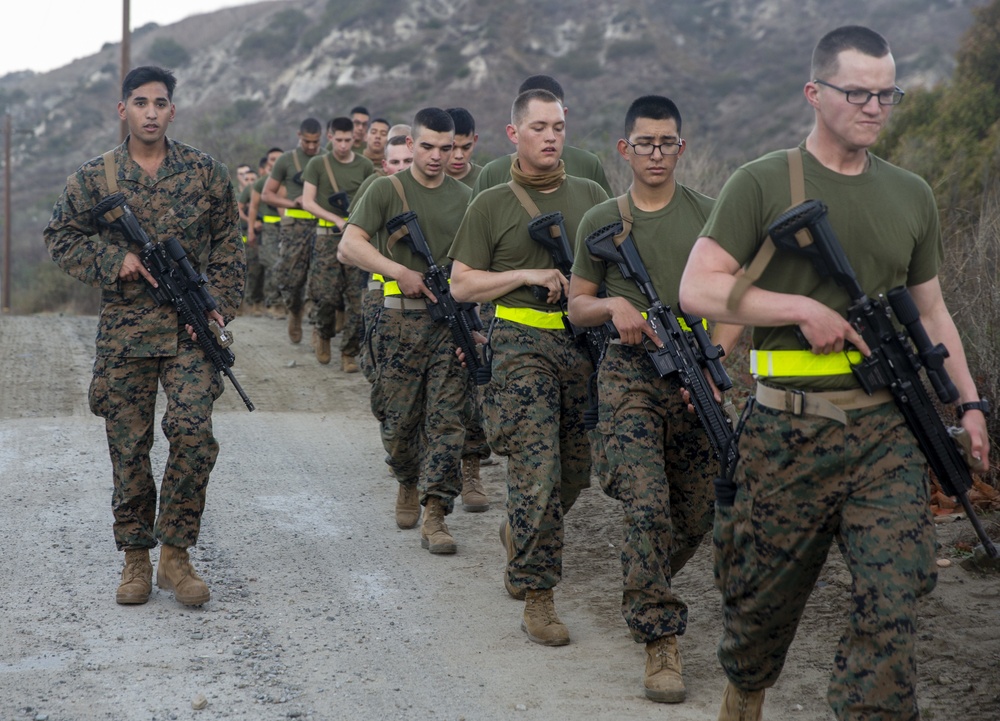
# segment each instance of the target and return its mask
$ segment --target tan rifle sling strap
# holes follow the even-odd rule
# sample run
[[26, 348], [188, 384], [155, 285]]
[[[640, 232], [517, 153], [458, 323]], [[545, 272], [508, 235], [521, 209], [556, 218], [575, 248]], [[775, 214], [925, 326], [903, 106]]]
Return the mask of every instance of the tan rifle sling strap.
[[[105, 172], [109, 195], [113, 195], [119, 191], [117, 180], [117, 169], [114, 154], [114, 150], [109, 150], [103, 156], [105, 168]], [[121, 206], [117, 206], [104, 214], [104, 220], [110, 224], [119, 218], [123, 215], [123, 210]]]
[[615, 235], [613, 240], [617, 248], [630, 233], [634, 222], [628, 199], [630, 193], [626, 192], [617, 198], [617, 204], [623, 227], [621, 232]]
[[511, 189], [516, 198], [528, 214], [531, 220], [542, 214], [537, 205], [531, 199], [524, 188], [513, 180], [510, 180], [507, 184]]
[[332, 186], [335, 193], [339, 192], [339, 188], [334, 175], [331, 165], [329, 161], [329, 154], [325, 153], [323, 157], [323, 161], [325, 169]]
[[292, 150], [293, 161], [295, 165], [297, 173], [302, 172], [302, 166], [297, 153], [298, 149], [297, 148]]
[[[759, 279], [777, 250], [772, 239], [768, 234], [757, 253], [746, 267], [744, 273], [738, 276], [727, 300], [727, 308], [733, 312], [748, 288]], [[805, 201], [804, 171], [801, 151], [798, 147], [786, 150], [789, 172], [789, 177], [791, 201], [790, 209]], [[812, 241], [806, 230], [802, 229], [796, 233], [796, 239], [801, 248], [808, 246]]]
[[[393, 185], [402, 202], [403, 209], [403, 213], [409, 212], [409, 208], [402, 183], [394, 174], [388, 177], [390, 181]], [[398, 240], [410, 232], [405, 224], [391, 234], [387, 241], [387, 250], [391, 256], [392, 249]]]

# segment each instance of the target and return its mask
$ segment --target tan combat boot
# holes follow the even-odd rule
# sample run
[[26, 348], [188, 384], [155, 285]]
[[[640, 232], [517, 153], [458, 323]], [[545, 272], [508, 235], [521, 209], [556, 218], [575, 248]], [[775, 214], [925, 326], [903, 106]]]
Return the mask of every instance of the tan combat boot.
[[[507, 560], [508, 566], [513, 559], [516, 552], [508, 519], [504, 519], [500, 526], [499, 533], [501, 542], [504, 546], [507, 553]], [[504, 586], [510, 596], [515, 599], [521, 601], [525, 600], [525, 591], [514, 587], [510, 582], [507, 571], [505, 568], [504, 573]]]
[[125, 550], [125, 564], [123, 569], [121, 582], [116, 593], [116, 602], [123, 605], [134, 604], [143, 604], [147, 602], [150, 596], [152, 587], [152, 566], [149, 555], [149, 548]]
[[480, 459], [476, 456], [463, 457], [461, 462], [462, 470], [462, 488], [461, 493], [463, 510], [467, 512], [484, 512], [490, 510], [490, 504], [481, 482], [480, 475]]
[[289, 311], [288, 316], [288, 333], [289, 339], [292, 343], [297, 344], [301, 342], [302, 336], [302, 310], [297, 311]]
[[355, 373], [359, 371], [359, 367], [356, 362], [355, 357], [349, 354], [342, 354], [342, 369], [344, 373]]
[[402, 529], [410, 529], [416, 527], [420, 517], [419, 491], [417, 486], [409, 486], [399, 483], [398, 492], [395, 508], [395, 518], [397, 526]]
[[329, 364], [331, 360], [331, 344], [329, 338], [323, 338], [318, 329], [313, 329], [313, 344], [317, 361], [321, 364]]
[[193, 606], [201, 605], [210, 600], [210, 592], [206, 584], [198, 575], [191, 565], [187, 549], [162, 544], [157, 571], [156, 585], [162, 589], [174, 591], [175, 600], [184, 605]]
[[421, 546], [434, 554], [452, 554], [456, 552], [456, 544], [445, 523], [445, 502], [437, 496], [429, 496], [425, 508], [423, 524], [421, 528]]
[[666, 636], [646, 644], [645, 648], [647, 657], [645, 666], [644, 691], [647, 698], [653, 701], [664, 703], [679, 703], [685, 700], [685, 689], [682, 678], [682, 666], [676, 636]]
[[527, 634], [530, 640], [541, 645], [552, 646], [567, 645], [570, 641], [567, 627], [561, 622], [556, 613], [555, 609], [552, 589], [530, 589], [526, 591], [524, 612], [521, 627]]
[[765, 693], [764, 689], [753, 691], [741, 691], [730, 682], [725, 687], [718, 721], [762, 721], [763, 717], [762, 711]]

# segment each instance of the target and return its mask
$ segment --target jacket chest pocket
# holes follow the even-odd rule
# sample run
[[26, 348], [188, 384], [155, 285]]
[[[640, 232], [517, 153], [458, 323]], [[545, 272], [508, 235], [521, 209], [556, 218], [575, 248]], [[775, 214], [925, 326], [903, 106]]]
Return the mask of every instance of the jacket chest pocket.
[[210, 215], [211, 203], [203, 189], [198, 188], [197, 192], [192, 192], [178, 199], [160, 218], [158, 223], [161, 238], [177, 237], [188, 252], [194, 251], [198, 255], [202, 250], [202, 244], [210, 241]]

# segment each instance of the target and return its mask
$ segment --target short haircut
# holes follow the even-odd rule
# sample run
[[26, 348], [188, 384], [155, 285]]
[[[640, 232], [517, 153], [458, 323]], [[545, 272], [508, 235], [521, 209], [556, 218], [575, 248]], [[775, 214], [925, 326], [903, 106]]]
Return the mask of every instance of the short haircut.
[[266, 166], [269, 159], [269, 153], [261, 157], [258, 164], [258, 169], [262, 169]]
[[353, 133], [353, 122], [350, 117], [338, 116], [328, 121], [326, 129], [328, 133], [338, 132], [349, 132]]
[[469, 136], [475, 134], [475, 122], [474, 118], [470, 112], [464, 108], [458, 107], [453, 108], [449, 108], [445, 111], [452, 117], [455, 127], [455, 135]]
[[407, 137], [404, 135], [398, 135], [390, 138], [387, 142], [387, 147], [392, 146], [406, 146]]
[[251, 165], [247, 163], [241, 163], [237, 165], [237, 170], [244, 168], [248, 169], [252, 169]]
[[274, 152], [283, 153], [284, 151], [279, 147], [275, 146], [270, 148], [266, 151], [266, 155], [269, 155]]
[[168, 100], [172, 101], [172, 96], [177, 80], [171, 71], [155, 66], [141, 66], [133, 69], [126, 75], [122, 83], [122, 102], [126, 102], [133, 91], [142, 85], [152, 82], [162, 82], [166, 87]]
[[363, 106], [356, 106], [351, 109], [350, 114], [351, 115], [359, 114], [370, 115], [370, 114], [367, 108]]
[[410, 133], [411, 127], [406, 124], [397, 124], [390, 127], [388, 134], [390, 138], [400, 136], [405, 138]]
[[810, 79], [820, 79], [834, 75], [838, 69], [838, 57], [841, 52], [848, 50], [854, 50], [874, 58], [883, 58], [891, 52], [888, 42], [882, 35], [866, 27], [860, 26], [842, 26], [824, 35], [817, 44], [813, 52]]
[[555, 96], [561, 104], [565, 98], [564, 91], [560, 83], [550, 76], [546, 75], [533, 75], [524, 80], [518, 90], [519, 95], [525, 91], [539, 89], [546, 90]]
[[377, 123], [385, 125], [388, 130], [391, 126], [390, 122], [386, 118], [378, 117], [371, 120], [369, 124], [369, 128]]
[[300, 134], [319, 135], [322, 131], [322, 125], [318, 119], [310, 117], [303, 120], [300, 125], [299, 132]]
[[515, 126], [519, 125], [527, 111], [529, 103], [533, 100], [537, 100], [548, 103], [555, 103], [561, 105], [559, 98], [549, 91], [544, 89], [529, 89], [519, 94], [512, 105], [511, 114], [511, 124]]
[[415, 115], [412, 124], [411, 134], [415, 139], [420, 133], [420, 129], [425, 129], [434, 132], [446, 133], [454, 132], [454, 123], [450, 115], [442, 109], [434, 107], [420, 109]]
[[637, 119], [644, 118], [655, 120], [673, 119], [676, 123], [677, 133], [681, 133], [682, 121], [679, 110], [674, 102], [664, 96], [654, 95], [647, 95], [636, 99], [630, 106], [626, 114], [624, 130], [626, 138], [630, 135], [635, 126]]

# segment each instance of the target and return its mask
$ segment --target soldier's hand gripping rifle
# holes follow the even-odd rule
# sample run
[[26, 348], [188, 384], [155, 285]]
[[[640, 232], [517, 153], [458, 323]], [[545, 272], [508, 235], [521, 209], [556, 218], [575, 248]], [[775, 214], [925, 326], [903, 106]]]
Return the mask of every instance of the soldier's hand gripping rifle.
[[[193, 328], [199, 344], [216, 369], [226, 375], [244, 402], [249, 411], [253, 411], [255, 407], [231, 371], [236, 357], [229, 348], [234, 339], [230, 331], [207, 319], [206, 313], [217, 309], [217, 303], [205, 287], [207, 280], [206, 276], [195, 271], [179, 241], [172, 236], [161, 243], [154, 243], [142, 228], [127, 203], [124, 194], [119, 192], [105, 198], [92, 209], [93, 217], [119, 230], [128, 241], [138, 247], [138, 255], [143, 265], [158, 285], [154, 287], [146, 281], [146, 289], [157, 305], [172, 304], [182, 321]], [[112, 221], [107, 218], [117, 216]]]
[[681, 326], [677, 316], [659, 298], [631, 235], [626, 235], [617, 245], [614, 238], [624, 230], [620, 221], [595, 230], [585, 241], [590, 254], [607, 262], [616, 264], [623, 277], [634, 282], [650, 304], [647, 313], [647, 322], [664, 346], [658, 348], [648, 337], [644, 337], [643, 343], [659, 377], [675, 377], [680, 386], [687, 389], [696, 412], [707, 433], [714, 452], [721, 465], [721, 480], [716, 481], [717, 491], [722, 494], [730, 482], [738, 460], [737, 433], [733, 426], [733, 419], [715, 399], [714, 392], [703, 371], [708, 371], [716, 387], [722, 392], [731, 388], [732, 383], [720, 360], [724, 353], [722, 347], [712, 344], [700, 318], [681, 313], [689, 332]]
[[[597, 426], [597, 373], [609, 336], [607, 330], [602, 326], [583, 328], [572, 324], [568, 318], [568, 298], [562, 293], [558, 304], [563, 313], [563, 321], [568, 333], [585, 351], [594, 369], [588, 379], [588, 408], [584, 414], [586, 428], [591, 429]], [[550, 253], [555, 267], [568, 279], [570, 277], [573, 261], [573, 252], [569, 244], [562, 213], [557, 211], [531, 218], [528, 228], [530, 237]], [[532, 293], [538, 299], [544, 301], [548, 298], [548, 289], [543, 286], [532, 286]]]
[[[957, 496], [985, 550], [990, 557], [997, 558], [999, 552], [984, 530], [968, 498], [967, 491], [974, 484], [969, 467], [930, 399], [919, 373], [922, 366], [940, 401], [953, 404], [958, 398], [958, 392], [943, 366], [949, 351], [941, 344], [933, 345], [920, 321], [918, 309], [906, 288], [902, 285], [887, 292], [888, 305], [880, 298], [870, 299], [864, 292], [828, 220], [826, 204], [818, 200], [808, 200], [778, 217], [768, 230], [776, 248], [803, 254], [810, 260], [821, 277], [830, 277], [849, 294], [852, 303], [847, 311], [847, 319], [869, 347], [871, 355], [851, 367], [862, 388], [869, 394], [884, 388], [888, 388], [925, 455], [944, 491], [951, 496]], [[807, 230], [813, 243], [801, 246], [795, 236], [801, 230]], [[899, 330], [891, 320], [890, 307], [901, 325], [906, 328], [908, 335]]]
[[409, 210], [390, 219], [385, 226], [390, 236], [405, 227], [405, 234], [398, 239], [408, 246], [412, 252], [422, 258], [428, 267], [424, 275], [424, 283], [437, 299], [436, 303], [426, 303], [432, 321], [448, 323], [455, 344], [463, 351], [465, 365], [476, 382], [481, 385], [490, 381], [490, 366], [476, 350], [476, 341], [472, 332], [484, 329], [474, 303], [457, 303], [451, 295], [447, 275], [444, 269], [437, 265], [421, 229], [415, 212]]

